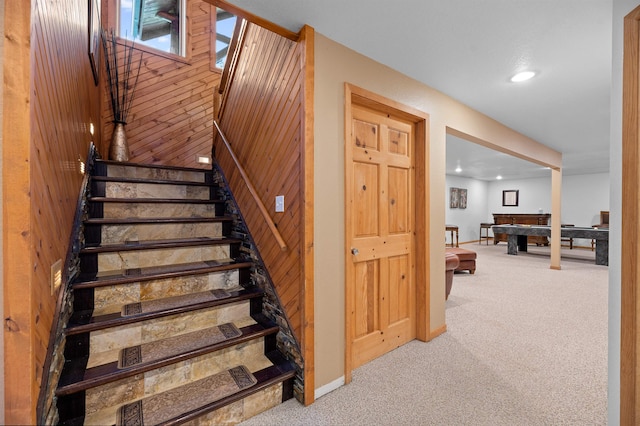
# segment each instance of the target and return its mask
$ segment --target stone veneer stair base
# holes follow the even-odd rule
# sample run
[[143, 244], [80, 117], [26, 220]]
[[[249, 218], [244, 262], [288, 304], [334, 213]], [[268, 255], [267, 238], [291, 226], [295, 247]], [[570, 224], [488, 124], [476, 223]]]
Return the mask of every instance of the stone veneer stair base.
[[[209, 419], [232, 419], [237, 423], [292, 397], [296, 369], [277, 349], [276, 336], [279, 327], [261, 314], [263, 292], [256, 289], [248, 270], [255, 267], [253, 259], [234, 246], [243, 242], [230, 234], [237, 216], [225, 216], [229, 200], [218, 199], [220, 179], [214, 179], [212, 171], [122, 164], [96, 160], [87, 204], [89, 217], [84, 221], [86, 249], [80, 256], [80, 273], [73, 285], [75, 311], [66, 328], [65, 361], [57, 394], [58, 417], [60, 424], [97, 423], [114, 424], [118, 410], [130, 419], [131, 407], [148, 405], [142, 411], [144, 424], [184, 422]], [[202, 384], [218, 383], [227, 371], [242, 371], [251, 379], [221, 395], [198, 401], [199, 396], [212, 394], [202, 390]], [[212, 243], [231, 248], [202, 252], [199, 259], [174, 261], [169, 255], [159, 262], [158, 253], [169, 250], [179, 252], [184, 247], [196, 247]], [[106, 270], [99, 266], [105, 254], [116, 258], [129, 259]], [[182, 330], [180, 326], [190, 324], [196, 314], [208, 326]], [[158, 417], [160, 410], [151, 407], [158, 402], [174, 412]], [[118, 304], [126, 306], [120, 311], [113, 311]], [[122, 411], [118, 406], [135, 403]], [[129, 340], [140, 343], [127, 346]], [[94, 300], [100, 288], [100, 299]]]

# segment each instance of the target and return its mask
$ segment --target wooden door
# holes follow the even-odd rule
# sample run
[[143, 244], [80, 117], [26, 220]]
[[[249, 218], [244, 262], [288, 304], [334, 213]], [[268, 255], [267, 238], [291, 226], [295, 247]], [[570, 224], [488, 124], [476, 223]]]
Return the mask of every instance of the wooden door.
[[350, 366], [355, 368], [415, 338], [415, 271], [413, 254], [414, 238], [414, 175], [413, 170], [414, 124], [387, 114], [353, 104], [351, 110], [351, 130], [346, 149], [346, 191], [347, 211], [346, 215], [347, 255], [347, 276], [346, 288], [348, 325], [347, 354], [351, 353]]

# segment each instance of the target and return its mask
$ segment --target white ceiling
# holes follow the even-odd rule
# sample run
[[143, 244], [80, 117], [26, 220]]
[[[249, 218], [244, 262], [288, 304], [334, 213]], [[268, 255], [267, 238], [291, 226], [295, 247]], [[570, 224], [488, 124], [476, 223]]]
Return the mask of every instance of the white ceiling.
[[[567, 175], [609, 171], [609, 142], [612, 27], [612, 0], [340, 0], [228, 0], [233, 4], [295, 32], [305, 24], [312, 26], [316, 31], [379, 62], [387, 65], [448, 95], [527, 136], [563, 153], [563, 173]], [[449, 135], [447, 142], [447, 173], [455, 174], [454, 170], [459, 161], [465, 176], [493, 180], [499, 172], [506, 179], [546, 176], [550, 173], [536, 165], [486, 149]], [[526, 68], [539, 73], [534, 79], [518, 84], [508, 82], [511, 76]]]

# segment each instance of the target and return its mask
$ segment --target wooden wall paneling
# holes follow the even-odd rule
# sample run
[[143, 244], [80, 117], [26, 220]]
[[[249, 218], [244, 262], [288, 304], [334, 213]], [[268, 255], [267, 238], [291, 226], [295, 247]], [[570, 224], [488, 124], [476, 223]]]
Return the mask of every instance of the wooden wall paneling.
[[[266, 132], [260, 136], [268, 139], [272, 137], [274, 132], [281, 129], [282, 124], [278, 119], [289, 106], [283, 101], [288, 95], [293, 88], [287, 87], [285, 78], [289, 78], [286, 72], [281, 75], [274, 71], [278, 71], [277, 67], [282, 67], [282, 65], [273, 62], [263, 65], [270, 68], [272, 72], [265, 85], [265, 90], [268, 89], [267, 96], [263, 97], [263, 102], [255, 106], [260, 108], [258, 111], [264, 116], [265, 121], [271, 122], [273, 124], [265, 129], [262, 129]], [[278, 47], [279, 54], [277, 59], [285, 63], [290, 62], [294, 56], [292, 46]], [[299, 105], [295, 102], [294, 105]]]
[[[159, 87], [153, 86], [147, 89], [150, 94], [145, 96], [145, 92], [141, 90], [141, 98], [136, 100], [138, 104], [138, 108], [140, 112], [134, 113], [133, 122], [139, 124], [133, 127], [130, 133], [135, 137], [142, 138], [149, 135], [149, 131], [155, 128], [158, 123], [165, 123], [172, 124], [183, 116], [186, 111], [185, 108], [191, 107], [192, 108], [201, 105], [189, 105], [192, 103], [203, 102], [205, 106], [210, 107], [207, 103], [210, 94], [205, 91], [199, 91], [194, 93], [190, 91], [173, 92], [169, 89], [164, 89], [162, 83]], [[204, 89], [210, 88], [210, 85], [203, 84]]]
[[[196, 0], [188, 0], [189, 20], [189, 30], [188, 49], [190, 53], [188, 61], [153, 53], [148, 48], [144, 52], [143, 63], [129, 122], [126, 128], [131, 155], [131, 161], [149, 164], [157, 164], [205, 168], [209, 166], [197, 163], [196, 155], [211, 155], [213, 136], [213, 93], [220, 80], [220, 74], [218, 70], [211, 71], [210, 64], [211, 9], [209, 5]], [[102, 94], [105, 98], [103, 114], [108, 122], [111, 116], [106, 91]], [[103, 129], [103, 137], [109, 138], [112, 131], [112, 123], [107, 123]], [[115, 14], [113, 8], [108, 8], [110, 15]]]
[[[285, 195], [285, 214], [281, 215], [283, 219], [290, 214], [288, 207], [292, 200], [298, 200], [299, 183], [290, 179], [283, 182], [278, 175], [272, 175], [269, 180], [264, 182], [264, 190], [266, 195], [271, 198], [267, 201], [272, 205], [275, 201], [274, 197], [277, 195]], [[266, 153], [262, 160], [270, 158], [283, 158], [285, 164], [295, 164], [300, 161], [299, 150], [294, 144], [282, 145], [282, 149]], [[256, 157], [254, 161], [260, 160], [260, 157]]]
[[[242, 130], [250, 138], [256, 137], [257, 122], [251, 120], [258, 112], [263, 103], [272, 99], [274, 82], [273, 79], [277, 77], [277, 73], [273, 72], [277, 69], [278, 63], [282, 57], [283, 53], [279, 46], [274, 43], [275, 35], [269, 33], [263, 29], [255, 26], [250, 26], [245, 37], [245, 51], [250, 57], [251, 62], [246, 61], [239, 74], [246, 76], [240, 81], [245, 80], [250, 83], [258, 80], [261, 84], [252, 84], [248, 87], [245, 86], [242, 95], [254, 99], [259, 99], [259, 101], [248, 105], [247, 114], [242, 116], [243, 122], [243, 126], [234, 126], [233, 129]], [[256, 39], [261, 40], [261, 49], [255, 49]]]
[[[267, 146], [262, 150], [258, 147], [250, 152], [248, 161], [271, 161], [276, 158], [282, 164], [298, 164], [300, 160], [298, 141], [295, 136], [300, 133], [300, 126], [292, 126], [289, 130], [286, 119], [284, 123], [273, 122], [273, 127], [281, 130], [281, 132], [274, 134], [265, 133], [263, 137], [268, 140], [275, 141], [290, 141], [290, 143], [284, 144], [273, 143]], [[287, 184], [293, 184], [299, 190], [299, 183], [291, 179], [283, 181], [281, 175], [274, 175], [268, 180], [265, 179], [261, 181], [261, 188], [264, 194], [271, 198], [263, 201], [273, 203], [273, 196], [281, 194], [284, 190]], [[285, 118], [290, 119], [295, 119], [297, 115], [294, 111], [290, 111]], [[289, 204], [286, 197], [285, 202]], [[290, 201], [291, 196], [287, 197]]]
[[[34, 129], [42, 129], [31, 138], [33, 146], [31, 163], [38, 166], [31, 169], [32, 205], [39, 207], [33, 209], [31, 222], [35, 259], [32, 283], [34, 325], [35, 382], [39, 384], [42, 378], [42, 368], [46, 356], [49, 334], [55, 309], [55, 297], [51, 295], [50, 282], [50, 267], [56, 260], [65, 258], [77, 194], [81, 181], [77, 159], [84, 156], [89, 143], [88, 124], [96, 110], [95, 101], [97, 92], [88, 62], [86, 40], [88, 15], [85, 2], [79, 5], [75, 4], [38, 4], [34, 22], [34, 55], [36, 66], [41, 65], [40, 72], [33, 75], [35, 94], [33, 105]], [[68, 22], [73, 22], [84, 31], [73, 33], [68, 31]], [[71, 5], [74, 11], [64, 10]], [[76, 65], [85, 63], [85, 68]]]
[[[228, 179], [245, 218], [271, 276], [293, 331], [304, 347], [305, 355], [305, 401], [313, 402], [313, 379], [313, 206], [312, 199], [313, 145], [305, 140], [312, 142], [313, 69], [303, 62], [303, 53], [313, 42], [313, 31], [309, 29], [311, 36], [306, 42], [292, 43], [250, 23], [246, 31], [241, 55], [236, 66], [236, 77], [225, 95], [224, 108], [220, 113], [220, 122], [238, 157], [261, 195], [262, 202], [272, 210], [275, 195], [285, 195], [285, 213], [276, 213], [271, 210], [271, 215], [289, 248], [284, 254], [274, 243], [273, 238], [225, 152], [217, 148], [217, 158]], [[305, 329], [308, 329], [307, 341], [300, 341]], [[309, 264], [312, 272], [305, 270], [305, 262]], [[306, 170], [304, 161], [311, 161]], [[304, 305], [306, 296], [309, 306]]]
[[[167, 135], [180, 134], [180, 131], [176, 127], [182, 128], [176, 124], [180, 124], [179, 119], [198, 119], [207, 118], [201, 122], [211, 121], [211, 117], [203, 117], [203, 113], [211, 110], [210, 101], [199, 94], [189, 97], [187, 93], [176, 98], [179, 103], [165, 106], [169, 111], [165, 113], [161, 113], [162, 109], [158, 109], [155, 117], [136, 117], [135, 123], [147, 119], [147, 123], [140, 126], [139, 128], [133, 127], [129, 137], [137, 138], [137, 144], [142, 145], [152, 142]], [[193, 115], [198, 113], [202, 114], [200, 117]], [[161, 102], [159, 108], [163, 108]], [[180, 114], [176, 117], [176, 111]]]
[[[140, 149], [144, 149], [146, 144], [154, 144], [158, 139], [176, 134], [180, 134], [183, 129], [182, 126], [175, 126], [176, 117], [174, 111], [170, 111], [165, 114], [158, 113], [156, 117], [148, 117], [147, 123], [140, 126], [140, 128], [133, 127], [130, 136], [137, 139], [137, 144], [140, 145]], [[212, 109], [207, 99], [204, 99], [198, 96], [186, 99], [187, 103], [193, 101], [192, 107], [197, 109], [195, 113], [206, 113]], [[199, 123], [208, 123], [211, 117], [193, 117], [193, 110], [183, 108], [181, 118], [187, 117], [191, 119], [195, 118], [200, 119]], [[193, 125], [193, 121], [188, 124]], [[139, 119], [144, 121], [144, 118]]]
[[[139, 121], [143, 117], [157, 117], [160, 115], [165, 115], [177, 114], [170, 107], [175, 104], [190, 98], [206, 98], [204, 92], [188, 90], [175, 90], [178, 84], [189, 89], [190, 85], [202, 85], [204, 89], [212, 87], [212, 82], [202, 81], [198, 73], [201, 69], [196, 68], [191, 72], [182, 73], [164, 80], [159, 78], [156, 84], [150, 84], [151, 82], [147, 80], [140, 84], [136, 93], [134, 119]], [[153, 125], [142, 122], [137, 127], [132, 129], [133, 133], [142, 133], [147, 131]], [[143, 127], [144, 123], [148, 126]]]
[[[85, 0], [64, 0], [57, 2], [8, 2], [5, 6], [5, 46], [3, 62], [5, 80], [3, 84], [4, 109], [3, 130], [4, 139], [12, 142], [3, 146], [4, 275], [5, 313], [5, 423], [32, 424], [36, 422], [35, 411], [55, 308], [56, 298], [51, 292], [49, 280], [51, 263], [65, 258], [75, 205], [82, 178], [78, 170], [78, 158], [84, 160], [91, 137], [88, 124], [100, 125], [98, 90], [94, 83], [87, 50], [88, 4]], [[94, 141], [100, 147], [100, 137]]]

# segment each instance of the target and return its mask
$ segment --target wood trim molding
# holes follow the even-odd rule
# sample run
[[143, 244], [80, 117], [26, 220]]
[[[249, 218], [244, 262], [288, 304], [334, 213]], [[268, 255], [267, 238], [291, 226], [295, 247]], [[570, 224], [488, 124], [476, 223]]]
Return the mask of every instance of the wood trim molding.
[[299, 34], [273, 23], [267, 20], [242, 9], [224, 0], [202, 0], [205, 2], [225, 10], [235, 15], [253, 23], [293, 41], [298, 41], [299, 38]]
[[4, 18], [3, 87], [2, 153], [3, 221], [3, 259], [4, 387], [4, 424], [35, 424], [38, 392], [34, 354], [35, 330], [33, 322], [33, 287], [31, 258], [32, 246], [31, 218], [32, 214], [31, 189], [31, 114], [31, 84], [30, 57], [31, 1], [5, 2]]
[[244, 20], [237, 21], [235, 26], [231, 44], [229, 48], [227, 59], [221, 78], [220, 84], [218, 89], [218, 93], [221, 97], [219, 104], [219, 109], [216, 111], [214, 116], [217, 120], [222, 121], [230, 88], [234, 80], [238, 61], [242, 52], [244, 44], [244, 40], [248, 26], [248, 21]]
[[[353, 289], [348, 284], [350, 271], [348, 263], [349, 262], [347, 253], [350, 237], [350, 225], [346, 219], [349, 216], [347, 211], [349, 204], [348, 193], [345, 191], [344, 207], [345, 229], [344, 237], [345, 275], [344, 281], [345, 285], [345, 304], [344, 308], [345, 316], [345, 335], [344, 374], [345, 384], [351, 383], [352, 379], [352, 342], [353, 340], [351, 314], [351, 306], [350, 301], [353, 297]], [[344, 136], [345, 152], [344, 165], [345, 169], [351, 161], [351, 155], [349, 149], [347, 149], [347, 141], [349, 141], [352, 130], [351, 118], [352, 116], [352, 103], [353, 99], [352, 86], [345, 82], [344, 109]], [[348, 174], [345, 174], [345, 189], [350, 184]]]
[[[247, 20], [237, 20], [234, 29], [231, 42], [229, 46], [224, 68], [222, 71], [222, 75], [218, 92], [221, 94], [228, 92], [228, 86], [233, 80], [239, 56], [242, 52], [244, 36], [246, 32], [247, 24]], [[212, 11], [216, 8], [212, 6]], [[215, 19], [214, 14], [211, 19]]]
[[622, 187], [621, 226], [626, 237], [621, 240], [621, 328], [620, 369], [620, 425], [635, 425], [640, 419], [640, 395], [638, 391], [638, 377], [640, 370], [638, 355], [638, 341], [640, 293], [635, 289], [639, 281], [640, 243], [640, 211], [638, 203], [640, 196], [640, 162], [638, 146], [640, 142], [640, 122], [638, 116], [640, 108], [640, 6], [624, 17], [623, 95], [622, 152]]
[[314, 53], [315, 33], [313, 28], [305, 25], [301, 31], [300, 44], [302, 48], [301, 60], [304, 71], [304, 78], [303, 103], [304, 107], [303, 118], [304, 122], [303, 139], [301, 146], [301, 157], [303, 158], [301, 178], [301, 185], [303, 205], [303, 216], [302, 244], [304, 248], [303, 267], [304, 286], [303, 295], [303, 320], [302, 347], [304, 363], [304, 404], [309, 405], [315, 401], [315, 380], [314, 309], [315, 305], [314, 290], [314, 278], [315, 274], [314, 261], [314, 107]]
[[432, 330], [429, 334], [429, 340], [431, 340], [445, 333], [447, 330], [446, 324], [434, 330]]

